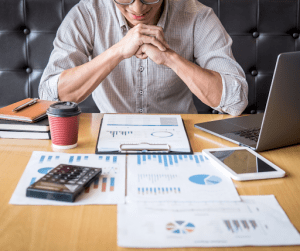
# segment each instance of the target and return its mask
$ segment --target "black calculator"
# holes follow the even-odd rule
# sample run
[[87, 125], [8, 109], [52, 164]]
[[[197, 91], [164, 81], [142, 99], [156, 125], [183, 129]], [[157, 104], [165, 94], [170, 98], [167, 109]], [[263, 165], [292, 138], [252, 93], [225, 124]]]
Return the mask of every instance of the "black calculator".
[[49, 172], [39, 180], [29, 186], [26, 191], [26, 196], [30, 197], [53, 200], [69, 202], [74, 202], [77, 197], [88, 187], [101, 175], [102, 169], [98, 168], [72, 165], [64, 164], [60, 164]]

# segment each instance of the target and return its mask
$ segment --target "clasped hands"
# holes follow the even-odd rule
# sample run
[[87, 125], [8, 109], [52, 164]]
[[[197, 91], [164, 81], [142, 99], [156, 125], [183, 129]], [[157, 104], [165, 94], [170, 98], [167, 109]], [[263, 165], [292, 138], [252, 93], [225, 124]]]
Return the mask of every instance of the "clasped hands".
[[120, 49], [124, 59], [134, 56], [141, 59], [145, 59], [148, 57], [157, 64], [165, 65], [167, 58], [164, 52], [167, 52], [170, 48], [165, 39], [163, 31], [161, 27], [156, 26], [152, 25], [139, 24], [134, 27], [130, 29], [126, 36], [117, 44]]

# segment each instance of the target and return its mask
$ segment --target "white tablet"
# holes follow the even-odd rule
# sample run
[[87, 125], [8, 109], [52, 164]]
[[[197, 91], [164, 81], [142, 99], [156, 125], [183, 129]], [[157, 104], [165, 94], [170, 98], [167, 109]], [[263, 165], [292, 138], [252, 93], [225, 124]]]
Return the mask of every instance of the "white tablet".
[[285, 173], [284, 171], [260, 155], [254, 151], [246, 147], [234, 147], [232, 148], [227, 148], [205, 149], [202, 151], [203, 155], [210, 159], [212, 164], [226, 175], [232, 178], [232, 179], [241, 181], [246, 180], [267, 179], [284, 177]]

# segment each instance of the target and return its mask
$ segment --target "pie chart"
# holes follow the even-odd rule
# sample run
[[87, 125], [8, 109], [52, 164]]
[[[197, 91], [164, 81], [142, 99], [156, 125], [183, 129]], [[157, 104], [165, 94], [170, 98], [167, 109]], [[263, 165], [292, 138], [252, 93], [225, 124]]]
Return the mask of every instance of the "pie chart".
[[201, 175], [196, 175], [189, 177], [189, 181], [191, 181], [193, 183], [201, 185], [214, 185], [218, 184], [223, 180], [217, 176], [204, 174], [199, 174]]
[[175, 234], [185, 234], [193, 232], [195, 228], [195, 225], [191, 223], [183, 221], [174, 221], [176, 222], [171, 222], [166, 225], [166, 229], [171, 232]]

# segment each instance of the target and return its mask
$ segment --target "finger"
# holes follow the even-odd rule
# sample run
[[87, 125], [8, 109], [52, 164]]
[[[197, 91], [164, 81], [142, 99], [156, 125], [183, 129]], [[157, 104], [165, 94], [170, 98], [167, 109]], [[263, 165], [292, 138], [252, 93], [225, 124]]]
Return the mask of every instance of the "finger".
[[163, 44], [164, 44], [165, 47], [170, 48], [170, 47], [166, 41], [164, 36], [163, 29], [161, 27], [152, 25], [141, 25], [136, 28], [136, 29], [139, 33], [144, 35], [153, 36]]
[[142, 59], [147, 59], [148, 57], [148, 55], [144, 53], [144, 54], [135, 55], [137, 58]]
[[157, 47], [159, 50], [164, 51], [166, 50], [166, 47], [159, 41], [154, 37], [150, 37], [150, 36], [143, 35], [142, 38], [141, 38], [144, 44], [151, 44]]
[[138, 58], [142, 59], [146, 59], [148, 56], [144, 51], [145, 45], [143, 45], [143, 47], [142, 45], [136, 53], [135, 56]]
[[155, 31], [151, 32], [143, 32], [142, 30], [141, 34], [156, 38], [157, 40], [163, 44], [166, 48], [170, 48], [170, 47], [166, 41], [164, 37], [161, 33], [156, 33]]

